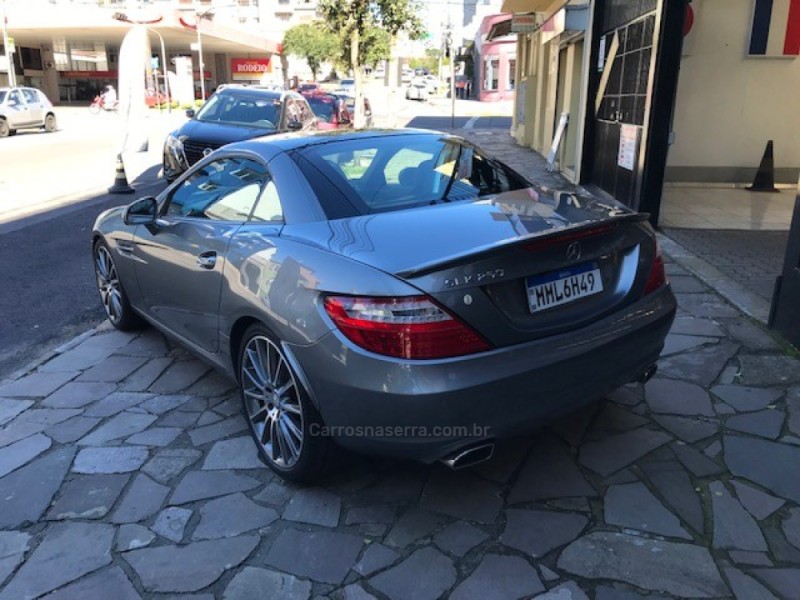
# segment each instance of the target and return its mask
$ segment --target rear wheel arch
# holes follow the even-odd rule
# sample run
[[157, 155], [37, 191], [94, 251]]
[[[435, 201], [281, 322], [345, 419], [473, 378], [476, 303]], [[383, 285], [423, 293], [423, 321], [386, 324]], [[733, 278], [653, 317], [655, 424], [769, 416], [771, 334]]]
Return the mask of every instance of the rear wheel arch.
[[249, 328], [255, 323], [259, 323], [267, 327], [261, 320], [251, 316], [243, 316], [236, 321], [231, 329], [229, 340], [229, 351], [234, 374], [238, 382], [239, 378], [239, 372], [240, 350], [244, 335]]

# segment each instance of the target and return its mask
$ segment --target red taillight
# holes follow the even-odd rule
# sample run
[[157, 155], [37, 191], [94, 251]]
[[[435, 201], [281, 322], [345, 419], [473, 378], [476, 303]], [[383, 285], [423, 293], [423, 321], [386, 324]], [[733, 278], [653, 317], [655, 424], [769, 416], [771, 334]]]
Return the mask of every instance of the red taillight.
[[476, 333], [425, 297], [421, 296], [392, 298], [372, 298], [337, 296], [328, 296], [324, 303], [326, 311], [343, 334], [357, 345], [378, 354], [407, 359], [428, 359], [452, 357], [470, 354], [490, 349], [489, 344]]
[[655, 242], [655, 254], [648, 279], [645, 286], [644, 294], [646, 295], [658, 289], [667, 283], [663, 258], [659, 245], [656, 239]]

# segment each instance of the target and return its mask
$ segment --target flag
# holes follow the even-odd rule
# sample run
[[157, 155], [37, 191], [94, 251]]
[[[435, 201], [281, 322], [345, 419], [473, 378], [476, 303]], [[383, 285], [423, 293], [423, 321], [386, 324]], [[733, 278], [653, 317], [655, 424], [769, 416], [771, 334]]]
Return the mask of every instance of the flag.
[[800, 0], [755, 0], [749, 50], [750, 56], [800, 56]]

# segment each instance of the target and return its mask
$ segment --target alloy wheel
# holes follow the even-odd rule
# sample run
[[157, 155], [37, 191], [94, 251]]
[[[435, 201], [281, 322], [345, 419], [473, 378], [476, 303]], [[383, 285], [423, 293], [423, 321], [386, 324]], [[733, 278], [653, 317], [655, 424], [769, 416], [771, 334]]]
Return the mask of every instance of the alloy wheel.
[[248, 342], [243, 353], [241, 371], [241, 382], [246, 411], [258, 440], [270, 460], [279, 468], [286, 469], [293, 467], [300, 457], [304, 442], [303, 412], [300, 393], [293, 373], [280, 348], [268, 338], [262, 335], [255, 335]]
[[99, 245], [96, 250], [95, 261], [97, 285], [107, 317], [114, 323], [118, 322], [123, 316], [123, 309], [120, 284], [115, 264], [108, 249], [105, 246]]

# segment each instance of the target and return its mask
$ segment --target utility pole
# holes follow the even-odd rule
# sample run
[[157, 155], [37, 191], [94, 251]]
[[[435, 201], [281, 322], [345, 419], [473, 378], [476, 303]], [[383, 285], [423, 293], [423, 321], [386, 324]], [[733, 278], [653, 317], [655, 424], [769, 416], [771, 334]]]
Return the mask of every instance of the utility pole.
[[13, 51], [10, 51], [10, 46], [7, 28], [6, 0], [2, 0], [2, 29], [4, 52], [7, 62], [7, 72], [9, 87], [16, 87], [16, 79], [13, 58]]
[[453, 28], [450, 11], [450, 1], [446, 2], [447, 12], [447, 28], [445, 38], [445, 43], [446, 53], [450, 58], [450, 87], [451, 109], [451, 129], [455, 129], [455, 55], [453, 43]]

